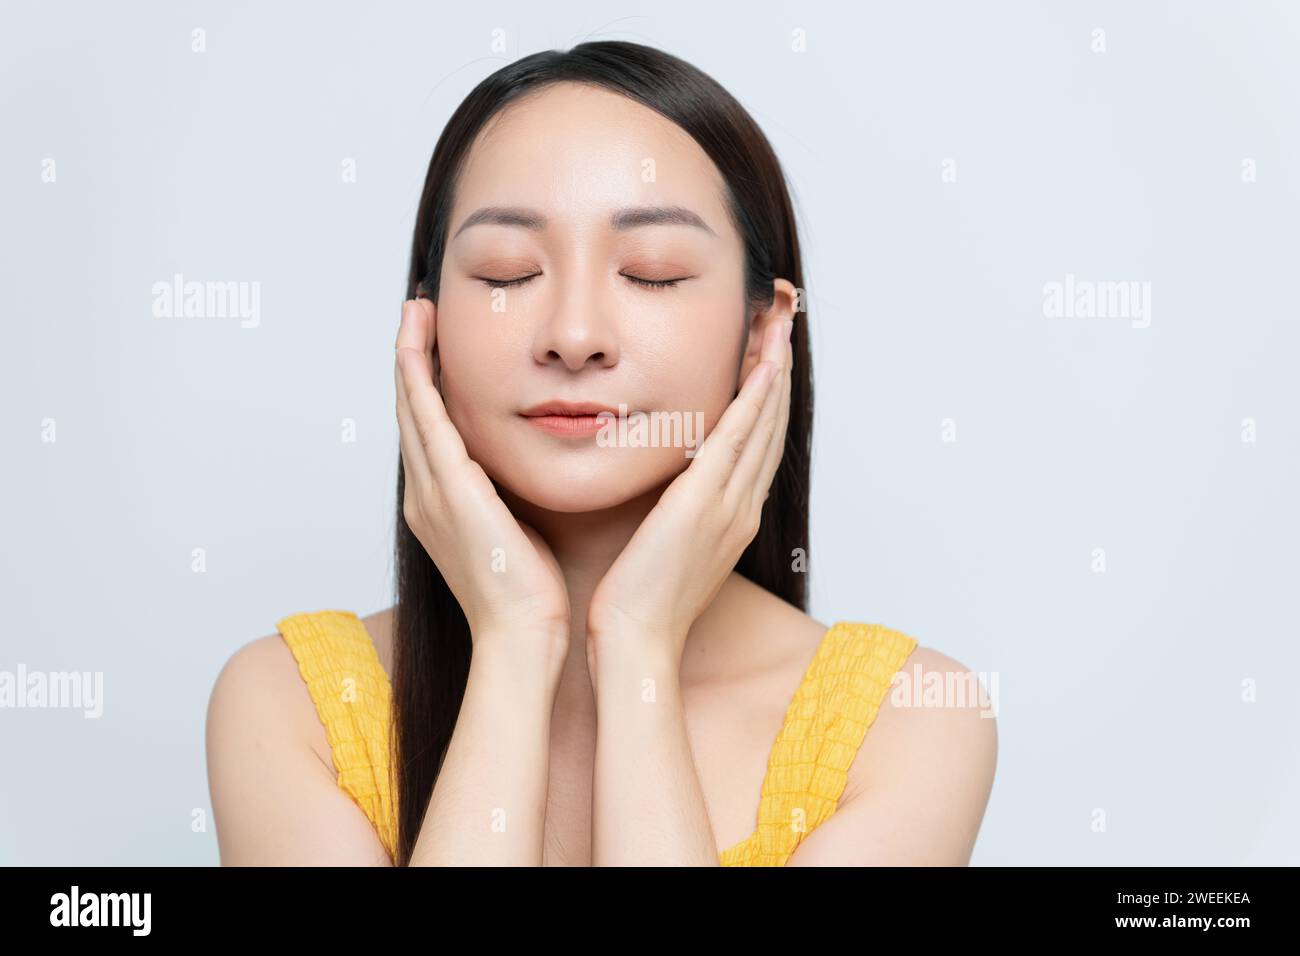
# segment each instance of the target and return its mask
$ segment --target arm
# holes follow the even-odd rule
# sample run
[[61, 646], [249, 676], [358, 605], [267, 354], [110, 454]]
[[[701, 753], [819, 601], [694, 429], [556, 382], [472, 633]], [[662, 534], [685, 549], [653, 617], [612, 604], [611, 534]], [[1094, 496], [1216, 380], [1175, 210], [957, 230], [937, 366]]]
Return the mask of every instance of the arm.
[[541, 866], [549, 761], [550, 720], [559, 673], [557, 668], [518, 652], [524, 641], [476, 637], [466, 690], [453, 735], [412, 852], [411, 866], [448, 865]]
[[[854, 771], [862, 778], [869, 767], [870, 779], [804, 839], [785, 865], [789, 866], [968, 866], [992, 786], [997, 754], [996, 718], [976, 701], [954, 702], [948, 706], [895, 706], [888, 695], [855, 759]], [[962, 682], [976, 680], [963, 665], [928, 648], [918, 648], [911, 657], [926, 673], [963, 674]]]
[[592, 809], [593, 866], [649, 865], [718, 866], [716, 843], [690, 748], [680, 690], [679, 659], [666, 650], [670, 641], [643, 641], [626, 633], [594, 637], [597, 705], [597, 737]]

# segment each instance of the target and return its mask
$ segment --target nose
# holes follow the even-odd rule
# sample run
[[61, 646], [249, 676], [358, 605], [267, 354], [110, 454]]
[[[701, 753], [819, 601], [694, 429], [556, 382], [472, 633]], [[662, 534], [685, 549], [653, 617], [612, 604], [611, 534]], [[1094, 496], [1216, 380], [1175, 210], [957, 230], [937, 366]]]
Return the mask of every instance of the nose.
[[588, 366], [599, 368], [611, 367], [619, 361], [618, 334], [614, 317], [607, 307], [602, 294], [597, 291], [578, 291], [574, 284], [566, 284], [557, 304], [546, 321], [541, 324], [534, 339], [533, 353], [536, 361], [547, 366], [561, 361], [570, 371], [577, 372]]

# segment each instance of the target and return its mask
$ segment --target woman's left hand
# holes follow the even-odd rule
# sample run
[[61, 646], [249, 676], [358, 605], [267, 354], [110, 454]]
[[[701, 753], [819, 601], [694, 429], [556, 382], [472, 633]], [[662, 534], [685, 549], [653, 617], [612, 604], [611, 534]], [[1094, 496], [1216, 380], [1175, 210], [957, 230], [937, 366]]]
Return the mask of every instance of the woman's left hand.
[[593, 669], [604, 642], [634, 643], [668, 654], [679, 663], [687, 634], [695, 619], [708, 607], [759, 529], [762, 510], [782, 455], [789, 414], [792, 321], [773, 321], [763, 341], [762, 360], [751, 370], [739, 392], [686, 468], [666, 489], [594, 591], [588, 612], [587, 635], [589, 664]]

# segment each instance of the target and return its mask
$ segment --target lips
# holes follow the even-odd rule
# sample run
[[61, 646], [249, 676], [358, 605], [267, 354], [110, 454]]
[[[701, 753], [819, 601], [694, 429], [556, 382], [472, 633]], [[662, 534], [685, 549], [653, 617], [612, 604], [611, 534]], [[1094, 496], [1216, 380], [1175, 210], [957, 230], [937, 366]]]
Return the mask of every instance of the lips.
[[558, 416], [593, 416], [601, 412], [607, 412], [614, 415], [618, 414], [617, 409], [606, 404], [587, 402], [571, 402], [560, 400], [541, 403], [520, 413], [527, 417]]
[[589, 437], [597, 433], [605, 424], [606, 419], [597, 419], [600, 414], [617, 417], [618, 410], [606, 404], [589, 402], [572, 402], [558, 400], [545, 402], [520, 412], [531, 424], [549, 433], [563, 437]]

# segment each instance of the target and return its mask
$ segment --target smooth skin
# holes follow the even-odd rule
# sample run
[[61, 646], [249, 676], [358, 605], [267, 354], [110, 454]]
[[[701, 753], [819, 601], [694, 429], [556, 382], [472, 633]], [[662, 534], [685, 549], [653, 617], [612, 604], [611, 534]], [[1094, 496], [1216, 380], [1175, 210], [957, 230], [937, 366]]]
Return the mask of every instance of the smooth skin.
[[[737, 311], [744, 247], [727, 217], [719, 175], [699, 146], [657, 113], [610, 92], [561, 83], [503, 111], [473, 145], [457, 188], [437, 305], [424, 299], [404, 303], [395, 359], [396, 404], [407, 491], [403, 515], [465, 610], [475, 648], [464, 703], [414, 851], [412, 865], [716, 865], [718, 854], [751, 834], [768, 757], [788, 704], [828, 627], [730, 570], [751, 539], [783, 445], [789, 402], [788, 322], [794, 318], [794, 286], [777, 278], [770, 308], [743, 316]], [[239, 648], [219, 676], [208, 707], [208, 766], [221, 858], [224, 864], [388, 864], [369, 819], [337, 785], [328, 741], [287, 644], [272, 634]], [[855, 759], [837, 811], [803, 840], [786, 865], [967, 864], [990, 792], [996, 758], [996, 722], [973, 707], [904, 707], [887, 697]], [[612, 449], [543, 434], [517, 414], [530, 405], [555, 397], [703, 411], [708, 439], [692, 460], [678, 448]], [[692, 209], [704, 226], [657, 223], [616, 229], [611, 213], [650, 205]], [[904, 666], [914, 676], [971, 675], [963, 665], [930, 648], [916, 647]], [[387, 670], [392, 660], [392, 609], [362, 619]], [[538, 215], [459, 228], [476, 209], [524, 206]], [[646, 156], [656, 161], [654, 182], [641, 176]]]

